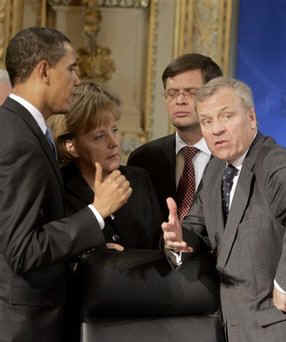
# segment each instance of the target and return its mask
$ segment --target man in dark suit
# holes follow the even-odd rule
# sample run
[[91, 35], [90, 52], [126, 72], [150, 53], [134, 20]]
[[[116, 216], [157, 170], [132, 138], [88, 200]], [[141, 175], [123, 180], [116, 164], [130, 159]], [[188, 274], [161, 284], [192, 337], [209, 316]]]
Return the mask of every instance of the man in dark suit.
[[[198, 188], [204, 170], [210, 158], [210, 153], [206, 144], [202, 136], [197, 116], [194, 110], [194, 100], [197, 90], [205, 83], [211, 79], [222, 75], [220, 68], [211, 58], [198, 54], [193, 53], [183, 55], [175, 59], [167, 66], [162, 75], [163, 84], [166, 104], [170, 119], [176, 129], [176, 133], [158, 139], [150, 142], [140, 147], [131, 154], [127, 164], [141, 167], [147, 170], [150, 175], [160, 203], [164, 219], [167, 220], [169, 212], [166, 204], [166, 200], [169, 196], [173, 197], [177, 200], [181, 192], [178, 188], [179, 180], [183, 178], [185, 163], [182, 151], [186, 146], [191, 147], [196, 147], [198, 151], [193, 159], [194, 172], [195, 176], [195, 188]], [[207, 293], [213, 293], [210, 285], [218, 280], [214, 277], [215, 271], [215, 263], [212, 256], [205, 250], [205, 255], [189, 261], [190, 265], [188, 272], [193, 272], [197, 273], [198, 277], [193, 279], [193, 284], [196, 281], [203, 286], [207, 283], [207, 290], [200, 299], [209, 301]], [[203, 315], [199, 318], [200, 326], [198, 333], [194, 333], [193, 337], [198, 340], [203, 339], [207, 341], [222, 341], [216, 335], [214, 328], [215, 324], [220, 331], [220, 321], [217, 316], [210, 317]], [[188, 322], [190, 329], [197, 324], [192, 315], [188, 315]], [[202, 279], [199, 275], [202, 269], [206, 270], [205, 279]], [[173, 258], [174, 254], [168, 252], [168, 257]], [[181, 295], [179, 292], [177, 296], [181, 299]], [[187, 187], [186, 192], [190, 191]]]
[[209, 82], [198, 91], [196, 105], [203, 135], [214, 157], [209, 163], [203, 178], [203, 183], [189, 215], [184, 219], [182, 231], [176, 212], [176, 204], [172, 199], [168, 199], [170, 214], [169, 222], [162, 224], [166, 247], [183, 252], [196, 251], [199, 241], [209, 242], [213, 251], [217, 256], [217, 267], [221, 275], [221, 304], [227, 339], [231, 342], [284, 341], [286, 334], [286, 279], [285, 273], [286, 257], [285, 235], [286, 213], [286, 150], [275, 143], [271, 138], [262, 136], [258, 131], [251, 90], [244, 83], [231, 79], [218, 78]]
[[64, 308], [66, 297], [68, 274], [67, 262], [72, 260], [82, 252], [105, 245], [102, 230], [104, 226], [103, 219], [125, 203], [131, 192], [129, 184], [118, 170], [102, 183], [101, 168], [98, 164], [95, 180], [96, 197], [90, 205], [68, 218], [64, 218], [63, 187], [53, 148], [53, 143], [49, 137], [45, 120], [53, 113], [65, 112], [69, 110], [73, 88], [80, 82], [77, 73], [76, 55], [68, 38], [56, 30], [44, 28], [29, 28], [18, 33], [9, 43], [6, 58], [6, 65], [13, 88], [11, 93], [0, 109], [0, 284], [0, 341], [43, 342], [58, 342], [66, 340], [64, 333]]
[[162, 75], [165, 98], [170, 120], [176, 129], [176, 133], [154, 140], [143, 145], [131, 153], [128, 161], [128, 165], [139, 166], [147, 170], [150, 175], [160, 203], [165, 221], [168, 216], [168, 209], [166, 203], [166, 198], [170, 196], [177, 199], [176, 191], [184, 166], [184, 161], [182, 150], [186, 145], [195, 147], [199, 150], [193, 159], [195, 178], [195, 187], [197, 189], [205, 167], [209, 161], [210, 153], [202, 136], [196, 113], [195, 114], [193, 103], [196, 91], [205, 83], [214, 78], [222, 75], [220, 68], [211, 58], [198, 54], [192, 53], [183, 55], [175, 59], [167, 66]]

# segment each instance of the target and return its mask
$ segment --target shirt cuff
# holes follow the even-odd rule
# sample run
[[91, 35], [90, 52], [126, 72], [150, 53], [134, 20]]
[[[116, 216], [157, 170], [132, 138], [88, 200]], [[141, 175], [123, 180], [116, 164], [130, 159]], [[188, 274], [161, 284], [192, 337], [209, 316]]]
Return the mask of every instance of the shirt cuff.
[[182, 260], [182, 252], [178, 252], [178, 253], [172, 250], [168, 249], [166, 249], [166, 254], [168, 258], [173, 265], [177, 267], [182, 265], [183, 261]]
[[88, 206], [95, 216], [98, 222], [101, 229], [102, 230], [104, 229], [105, 225], [105, 223], [102, 217], [94, 206], [94, 205], [91, 204], [89, 205]]
[[277, 289], [279, 291], [283, 294], [286, 294], [286, 291], [281, 288], [275, 279], [274, 280], [274, 285]]

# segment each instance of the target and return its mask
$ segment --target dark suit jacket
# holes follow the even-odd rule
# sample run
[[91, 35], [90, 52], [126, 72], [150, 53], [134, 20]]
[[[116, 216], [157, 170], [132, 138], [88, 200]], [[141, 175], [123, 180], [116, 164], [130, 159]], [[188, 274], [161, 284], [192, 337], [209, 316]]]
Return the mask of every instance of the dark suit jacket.
[[275, 308], [272, 303], [273, 282], [275, 278], [280, 286], [286, 290], [286, 247], [285, 236], [286, 214], [286, 150], [280, 147], [271, 139], [258, 134], [244, 161], [225, 228], [223, 221], [221, 191], [221, 183], [225, 162], [213, 158], [209, 163], [203, 178], [203, 185], [189, 215], [184, 222], [184, 238], [188, 241], [194, 233], [201, 235], [207, 231], [212, 248], [217, 254], [217, 266], [223, 275], [221, 289], [222, 310], [230, 342], [282, 341], [286, 335], [286, 315]]
[[69, 218], [64, 219], [63, 186], [60, 173], [46, 138], [29, 112], [22, 106], [9, 97], [0, 109], [0, 247], [0, 342], [12, 341], [31, 342], [37, 341], [46, 342], [63, 341], [64, 337], [63, 309], [65, 302], [67, 282], [67, 268], [65, 262], [81, 253], [86, 249], [104, 244], [104, 238], [96, 220], [89, 208], [85, 208]]
[[[112, 241], [111, 237], [112, 233], [117, 234], [120, 238], [119, 242], [126, 248], [141, 248], [150, 249], [159, 247], [159, 239], [161, 232], [161, 226], [162, 218], [159, 205], [153, 189], [152, 184], [146, 171], [137, 167], [127, 167], [121, 166], [120, 171], [128, 180], [133, 190], [132, 194], [124, 206], [114, 213], [114, 219], [107, 218], [104, 230], [106, 241]], [[62, 174], [64, 182], [65, 194], [65, 202], [68, 207], [68, 211], [72, 213], [85, 207], [92, 202], [93, 196], [93, 192], [82, 177], [78, 168], [72, 162], [70, 164], [62, 168]]]
[[128, 165], [138, 166], [147, 170], [150, 176], [157, 195], [163, 215], [163, 219], [167, 220], [169, 214], [166, 202], [166, 197], [171, 197], [176, 198], [176, 146], [175, 134], [172, 134], [147, 143], [141, 146], [131, 153], [128, 160]]

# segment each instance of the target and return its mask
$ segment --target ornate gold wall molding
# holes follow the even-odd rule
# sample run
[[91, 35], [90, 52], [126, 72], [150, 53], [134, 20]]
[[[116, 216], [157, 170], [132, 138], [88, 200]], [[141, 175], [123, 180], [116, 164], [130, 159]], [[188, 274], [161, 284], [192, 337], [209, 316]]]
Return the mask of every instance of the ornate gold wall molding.
[[[181, 0], [176, 2], [176, 18], [174, 32], [174, 43], [173, 54], [174, 58], [187, 52], [195, 52], [204, 54], [213, 58], [221, 67], [225, 75], [229, 75], [230, 71], [230, 54], [231, 24], [233, 13], [233, 0]], [[173, 126], [169, 120], [169, 133], [174, 131]]]
[[186, 52], [199, 52], [211, 56], [222, 68], [226, 76], [229, 72], [230, 44], [230, 38], [233, 3], [233, 0], [181, 0], [176, 2], [176, 22], [174, 32], [174, 58]]
[[97, 0], [97, 4], [100, 6], [105, 7], [113, 7], [132, 8], [147, 8], [152, 0]]
[[17, 33], [22, 27], [23, 16], [24, 6], [24, 0], [0, 0], [0, 66], [1, 68], [5, 67], [5, 53], [8, 43], [9, 39]]
[[155, 69], [156, 65], [157, 51], [157, 39], [158, 19], [159, 13], [158, 0], [151, 0], [150, 12], [149, 17], [149, 23], [148, 44], [147, 49], [148, 53], [147, 58], [147, 69], [146, 82], [145, 103], [144, 107], [143, 130], [145, 134], [145, 140], [149, 140], [152, 129], [154, 108], [153, 107], [155, 95], [155, 75], [156, 71]]
[[[151, 0], [95, 0], [97, 1], [92, 1], [97, 5], [103, 7], [110, 7], [110, 8], [114, 7], [129, 8], [145, 8], [149, 7]], [[81, 5], [86, 1], [84, 0], [48, 0], [48, 1], [51, 6], [60, 6]]]

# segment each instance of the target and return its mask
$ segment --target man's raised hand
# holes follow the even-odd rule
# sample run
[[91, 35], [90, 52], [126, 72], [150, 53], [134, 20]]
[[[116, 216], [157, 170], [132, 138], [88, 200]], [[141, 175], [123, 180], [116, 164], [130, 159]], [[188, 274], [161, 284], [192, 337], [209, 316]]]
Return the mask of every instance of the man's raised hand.
[[163, 235], [165, 243], [165, 248], [173, 250], [177, 252], [193, 252], [193, 249], [187, 245], [187, 244], [183, 239], [182, 229], [181, 224], [178, 218], [177, 211], [177, 206], [173, 198], [167, 198], [167, 202], [169, 213], [168, 222], [163, 222], [161, 226], [163, 231]]

